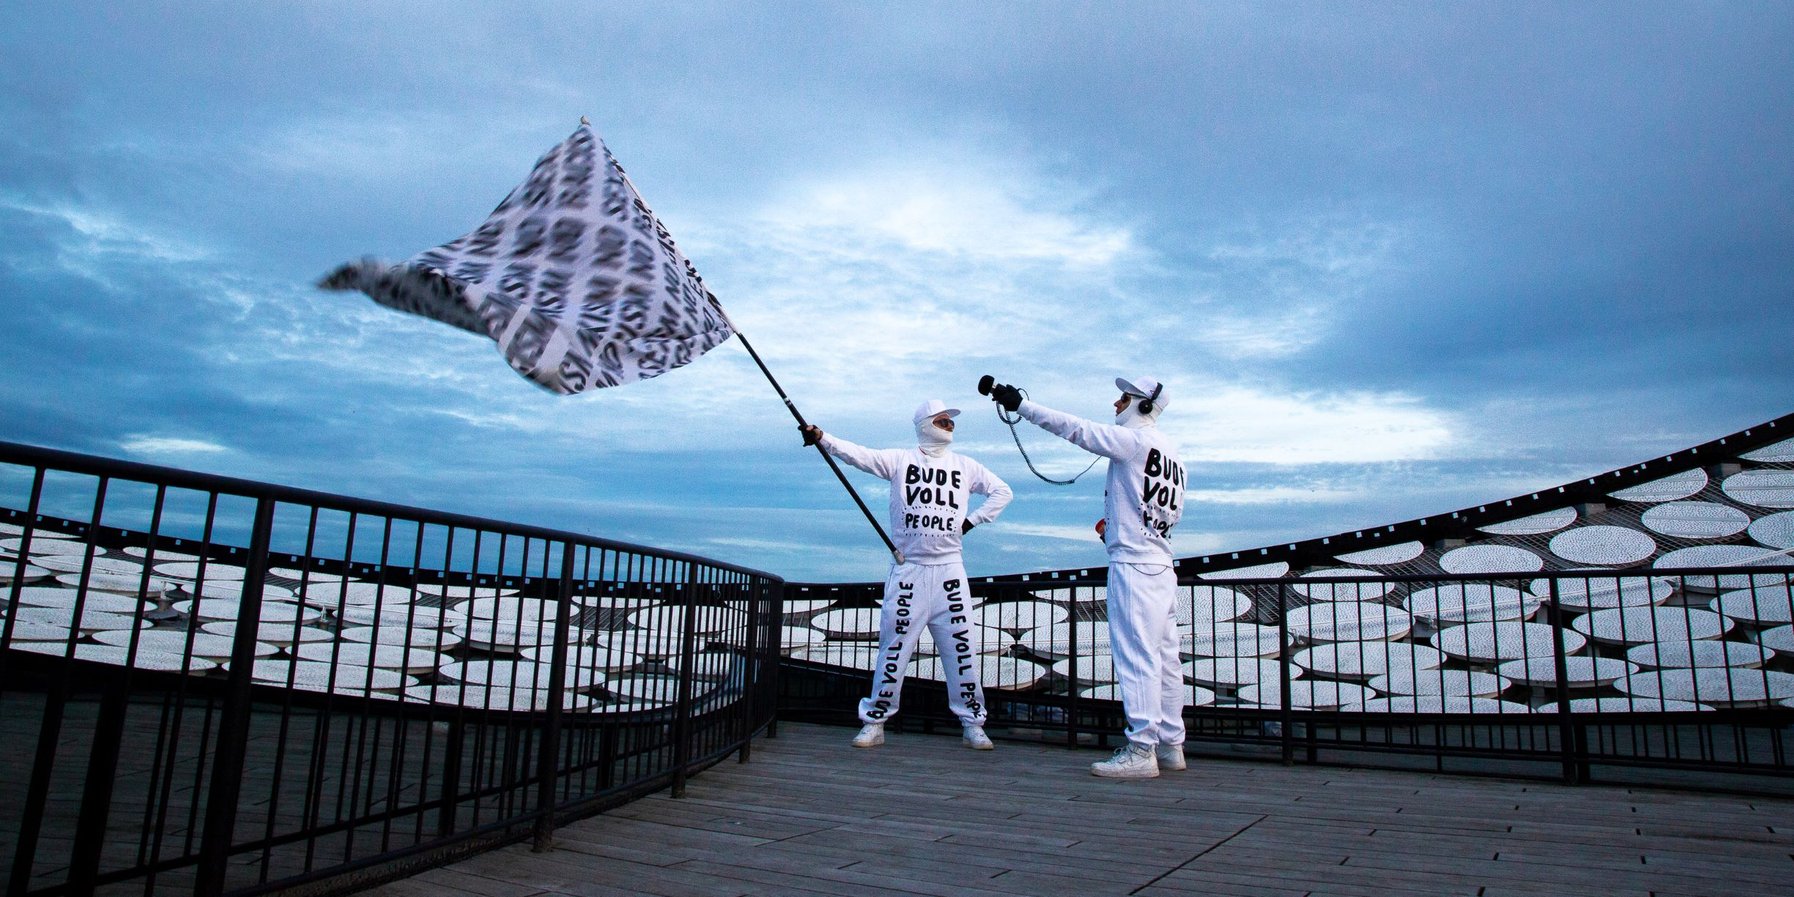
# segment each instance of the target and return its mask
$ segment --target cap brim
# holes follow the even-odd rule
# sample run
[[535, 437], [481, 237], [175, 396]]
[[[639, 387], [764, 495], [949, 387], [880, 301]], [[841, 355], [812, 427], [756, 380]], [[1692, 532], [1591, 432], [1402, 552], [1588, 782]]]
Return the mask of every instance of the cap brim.
[[1144, 398], [1148, 396], [1147, 392], [1140, 389], [1124, 378], [1115, 378], [1115, 384], [1118, 389], [1124, 393]]

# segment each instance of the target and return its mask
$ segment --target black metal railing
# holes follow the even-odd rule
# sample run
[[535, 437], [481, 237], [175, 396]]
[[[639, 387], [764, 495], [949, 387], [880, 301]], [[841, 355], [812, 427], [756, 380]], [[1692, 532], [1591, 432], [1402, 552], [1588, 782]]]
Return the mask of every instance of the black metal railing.
[[[1776, 787], [1793, 788], [1789, 726], [1794, 722], [1794, 609], [1786, 568], [1745, 567], [1546, 572], [1504, 576], [1370, 576], [1194, 581], [1181, 585], [1177, 609], [1188, 698], [1185, 714], [1192, 749], [1254, 750], [1283, 761], [1426, 763], [1428, 768], [1618, 780], [1637, 769], [1725, 788], [1728, 775], [1781, 778]], [[1124, 729], [1110, 656], [1103, 582], [1057, 579], [973, 582], [983, 629], [983, 681], [997, 734], [1104, 745]], [[849, 723], [876, 658], [878, 584], [788, 586], [789, 622], [806, 624], [827, 639], [800, 646], [787, 638], [781, 716]], [[930, 656], [911, 662], [902, 713], [925, 728], [952, 721]]]
[[781, 580], [763, 573], [682, 555], [549, 530], [0, 443], [0, 867], [9, 894], [162, 893], [239, 894], [347, 889], [492, 844], [529, 837], [546, 846], [556, 824], [666, 786], [682, 793], [686, 776], [733, 753], [746, 760], [751, 738], [773, 720]]

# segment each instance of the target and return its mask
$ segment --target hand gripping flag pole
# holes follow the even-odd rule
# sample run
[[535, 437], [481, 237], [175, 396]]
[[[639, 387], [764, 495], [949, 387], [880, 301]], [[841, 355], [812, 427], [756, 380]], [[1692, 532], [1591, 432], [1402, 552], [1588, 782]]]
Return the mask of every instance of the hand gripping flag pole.
[[[878, 534], [898, 564], [904, 563], [904, 557], [835, 461], [819, 442], [814, 447], [852, 498], [859, 509]], [[808, 425], [806, 420], [741, 331], [729, 319], [714, 295], [710, 294], [709, 299], [717, 311], [731, 327], [737, 340], [742, 344], [801, 428]]]
[[[368, 258], [341, 266], [318, 283], [325, 289], [362, 291], [379, 304], [426, 317], [491, 338], [515, 371], [544, 388], [562, 395], [649, 379], [686, 364], [739, 333], [584, 117], [577, 130], [538, 160], [526, 181], [514, 189], [476, 231], [393, 266]], [[830, 457], [823, 455], [899, 563], [902, 556]], [[741, 341], [801, 425], [803, 418], [744, 337]]]

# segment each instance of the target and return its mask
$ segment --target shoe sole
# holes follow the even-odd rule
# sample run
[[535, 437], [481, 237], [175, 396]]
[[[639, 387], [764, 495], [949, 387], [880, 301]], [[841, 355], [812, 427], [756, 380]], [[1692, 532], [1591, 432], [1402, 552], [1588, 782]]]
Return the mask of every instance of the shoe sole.
[[968, 741], [962, 741], [966, 746], [974, 750], [987, 751], [994, 750], [994, 743], [979, 744]]
[[1091, 768], [1092, 775], [1099, 777], [1121, 779], [1135, 779], [1156, 778], [1160, 774], [1158, 770], [1139, 772], [1106, 772]]

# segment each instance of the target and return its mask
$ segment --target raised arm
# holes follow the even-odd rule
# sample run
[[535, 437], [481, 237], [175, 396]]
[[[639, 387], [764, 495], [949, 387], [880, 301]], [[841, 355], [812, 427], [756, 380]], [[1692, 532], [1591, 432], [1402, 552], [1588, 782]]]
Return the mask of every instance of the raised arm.
[[1030, 400], [1022, 400], [1016, 410], [1020, 415], [1049, 432], [1059, 436], [1088, 451], [1111, 459], [1124, 461], [1136, 455], [1142, 448], [1143, 442], [1137, 431], [1113, 424], [1101, 424], [1044, 406]]

